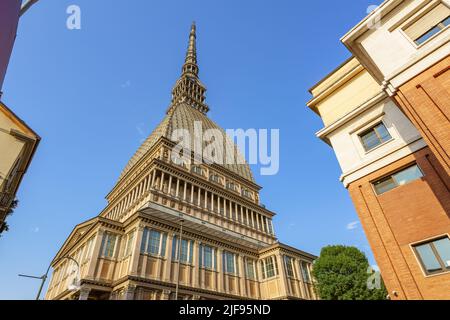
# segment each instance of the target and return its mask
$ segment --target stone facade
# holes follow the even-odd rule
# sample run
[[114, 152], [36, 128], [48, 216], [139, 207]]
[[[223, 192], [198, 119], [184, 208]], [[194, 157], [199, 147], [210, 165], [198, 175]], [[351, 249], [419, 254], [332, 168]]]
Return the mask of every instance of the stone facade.
[[40, 141], [40, 137], [4, 104], [0, 101], [0, 194], [0, 228], [5, 221], [8, 212], [15, 198], [21, 182], [30, 164], [34, 154]]
[[[171, 158], [175, 142], [170, 139], [174, 129], [185, 129], [192, 137], [195, 120], [206, 129], [223, 130], [207, 117], [208, 108], [204, 98], [205, 88], [198, 78], [195, 24], [190, 34], [188, 50], [181, 77], [174, 86], [172, 102], [163, 121], [146, 140], [130, 160], [112, 191], [107, 196], [108, 204], [98, 217], [78, 225], [63, 245], [52, 263], [54, 270], [45, 299], [110, 299], [114, 300], [223, 299], [317, 299], [311, 276], [312, 263], [315, 256], [280, 243], [276, 240], [272, 219], [275, 214], [261, 205], [259, 197], [260, 187], [255, 183], [248, 163], [206, 164], [192, 164], [196, 153], [191, 154], [191, 162], [174, 163]], [[238, 154], [237, 148], [232, 144], [229, 149]]]

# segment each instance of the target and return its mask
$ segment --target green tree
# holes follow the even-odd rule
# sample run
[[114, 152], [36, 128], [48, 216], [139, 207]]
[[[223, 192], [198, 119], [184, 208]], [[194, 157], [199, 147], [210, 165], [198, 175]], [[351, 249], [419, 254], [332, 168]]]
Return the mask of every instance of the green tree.
[[383, 282], [380, 275], [371, 270], [367, 259], [363, 252], [354, 247], [342, 246], [338, 245], [324, 247], [321, 251], [320, 257], [314, 262], [313, 272], [316, 282], [316, 290], [321, 299], [326, 300], [379, 300], [386, 299], [387, 293]]

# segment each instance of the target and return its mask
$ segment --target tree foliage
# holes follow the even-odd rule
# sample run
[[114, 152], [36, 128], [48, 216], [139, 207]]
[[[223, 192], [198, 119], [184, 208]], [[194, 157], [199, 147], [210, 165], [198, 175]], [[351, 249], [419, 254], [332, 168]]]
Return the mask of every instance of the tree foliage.
[[[317, 282], [316, 288], [321, 299], [326, 300], [379, 300], [386, 299], [387, 293], [382, 280], [378, 273], [371, 271], [367, 258], [361, 251], [354, 247], [339, 246], [330, 246], [324, 247], [321, 251], [320, 257], [314, 262], [313, 274]], [[368, 281], [372, 284], [368, 286]], [[374, 286], [379, 288], [373, 288]]]

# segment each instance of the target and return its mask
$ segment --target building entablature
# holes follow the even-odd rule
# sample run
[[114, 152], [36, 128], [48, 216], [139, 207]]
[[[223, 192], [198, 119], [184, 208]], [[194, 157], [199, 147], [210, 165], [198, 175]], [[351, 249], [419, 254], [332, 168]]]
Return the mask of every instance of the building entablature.
[[346, 34], [341, 40], [346, 46], [390, 95], [394, 95], [399, 87], [446, 57], [450, 51], [450, 32], [449, 28], [450, 6], [450, 0], [419, 0], [411, 1], [389, 0], [384, 2], [361, 22]]
[[[251, 181], [244, 179], [235, 173], [215, 163], [210, 164], [202, 163], [197, 165], [195, 162], [195, 155], [192, 151], [191, 158], [191, 166], [185, 164], [179, 165], [175, 165], [171, 160], [171, 152], [176, 145], [175, 143], [164, 137], [160, 137], [159, 139], [147, 153], [146, 156], [142, 157], [136, 165], [128, 171], [125, 175], [107, 196], [108, 201], [111, 202], [122, 194], [129, 186], [134, 184], [147, 172], [155, 159], [158, 159], [171, 164], [175, 167], [180, 168], [192, 175], [193, 166], [200, 166], [202, 169], [202, 174], [195, 174], [199, 177], [208, 182], [212, 182], [217, 186], [221, 186], [225, 189], [239, 195], [239, 190], [249, 189], [255, 196], [247, 199], [259, 204], [259, 192], [262, 188]], [[211, 176], [216, 173], [222, 177], [220, 182], [213, 182]], [[237, 187], [234, 190], [227, 187], [227, 182], [231, 182]]]
[[[78, 272], [81, 277], [77, 287], [108, 293], [119, 290], [126, 289], [129, 284], [125, 281], [133, 282], [133, 287], [152, 288], [152, 290], [167, 290], [172, 291], [175, 284], [173, 270], [177, 262], [174, 254], [180, 232], [180, 226], [166, 218], [160, 219], [153, 214], [139, 212], [123, 224], [101, 218], [92, 219], [76, 227], [53, 262], [54, 271], [47, 295], [47, 299], [64, 299], [79, 293], [76, 289], [69, 289]], [[197, 276], [180, 281], [180, 292], [196, 292], [203, 296], [210, 295], [215, 291], [217, 297], [240, 299], [278, 298], [286, 296], [301, 298], [313, 298], [311, 284], [302, 282], [300, 270], [308, 265], [308, 274], [315, 256], [279, 243], [269, 245], [261, 243], [253, 248], [246, 243], [223, 238], [222, 234], [214, 235], [195, 226], [191, 229], [187, 221], [184, 225], [182, 239], [187, 242], [189, 247], [186, 252], [187, 262], [181, 262], [181, 269], [184, 277], [194, 272]], [[153, 232], [164, 237], [163, 244], [159, 242], [159, 255], [147, 251], [148, 232]], [[212, 248], [214, 264], [209, 269], [199, 264], [199, 255], [203, 247]], [[264, 293], [261, 297], [259, 286], [266, 287], [275, 281], [282, 291]], [[284, 285], [286, 261], [285, 255], [291, 257], [289, 269], [292, 274]], [[75, 270], [72, 260], [62, 258], [69, 257], [78, 261], [79, 271]], [[225, 263], [230, 257], [235, 261], [233, 265], [225, 267]], [[203, 282], [204, 277], [209, 277], [207, 283]], [[144, 266], [150, 264], [154, 266], [149, 269]], [[155, 271], [161, 270], [161, 275]], [[300, 265], [302, 261], [307, 265]]]

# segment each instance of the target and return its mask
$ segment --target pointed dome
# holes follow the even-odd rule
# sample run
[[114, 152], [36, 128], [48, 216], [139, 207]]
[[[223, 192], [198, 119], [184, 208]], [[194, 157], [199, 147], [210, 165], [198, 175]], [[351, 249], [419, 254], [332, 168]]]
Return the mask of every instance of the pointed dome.
[[[230, 150], [234, 150], [236, 154], [235, 159], [243, 158], [242, 157], [233, 142], [226, 135], [225, 131], [203, 113], [200, 111], [187, 104], [182, 103], [174, 107], [172, 112], [168, 113], [162, 121], [142, 144], [130, 160], [121, 174], [119, 180], [123, 178], [126, 174], [152, 147], [162, 136], [170, 140], [173, 131], [177, 129], [184, 129], [188, 130], [190, 137], [194, 137], [194, 122], [197, 121], [201, 122], [203, 131], [210, 129], [216, 129], [220, 130], [224, 137], [223, 141], [230, 147]], [[255, 182], [249, 165], [245, 162], [241, 164], [236, 162], [229, 164], [225, 163], [220, 165], [230, 171], [251, 182]], [[224, 154], [217, 155], [223, 159], [224, 159]]]
[[[196, 27], [194, 22], [190, 31], [188, 47], [184, 64], [182, 70], [182, 75], [177, 81], [172, 92], [172, 101], [167, 111], [167, 115], [140, 147], [130, 160], [121, 174], [119, 180], [121, 180], [130, 170], [152, 147], [162, 136], [170, 140], [175, 129], [185, 129], [188, 131], [192, 141], [194, 138], [194, 122], [201, 121], [203, 132], [209, 129], [218, 129], [223, 136], [224, 146], [225, 150], [216, 150], [221, 153], [217, 155], [220, 159], [224, 159], [221, 166], [249, 181], [255, 183], [250, 167], [246, 162], [233, 142], [226, 134], [224, 130], [207, 117], [209, 107], [204, 103], [206, 88], [200, 81], [198, 77], [198, 72], [196, 42]], [[235, 159], [231, 164], [225, 160], [227, 155], [222, 151], [233, 150]]]

